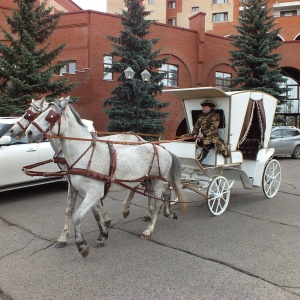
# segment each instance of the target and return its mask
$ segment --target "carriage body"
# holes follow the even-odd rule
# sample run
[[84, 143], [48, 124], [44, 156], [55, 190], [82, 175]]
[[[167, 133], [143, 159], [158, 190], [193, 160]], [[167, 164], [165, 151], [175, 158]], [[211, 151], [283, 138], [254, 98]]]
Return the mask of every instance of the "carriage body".
[[[213, 101], [216, 105], [214, 109], [220, 116], [220, 123], [218, 131], [220, 138], [227, 144], [230, 154], [230, 158], [225, 158], [212, 149], [201, 165], [197, 159], [197, 147], [195, 141], [181, 141], [162, 144], [169, 150], [179, 157], [183, 168], [182, 177], [186, 183], [186, 187], [196, 192], [203, 193], [201, 186], [200, 182], [206, 181], [211, 182], [218, 176], [222, 175], [225, 179], [233, 182], [238, 180], [242, 181], [244, 188], [249, 188], [258, 187], [262, 185], [264, 190], [264, 175], [266, 167], [272, 158], [274, 152], [274, 148], [268, 148], [274, 116], [276, 111], [277, 99], [266, 93], [259, 91], [246, 91], [226, 92], [214, 87], [203, 87], [199, 88], [194, 88], [171, 90], [163, 91], [166, 93], [170, 93], [178, 98], [182, 102], [186, 117], [188, 134], [190, 134], [197, 119], [202, 110], [200, 103], [207, 99]], [[278, 187], [278, 183], [274, 194], [274, 190], [269, 196], [273, 197], [277, 193]], [[205, 191], [204, 193], [207, 197], [210, 191]]]

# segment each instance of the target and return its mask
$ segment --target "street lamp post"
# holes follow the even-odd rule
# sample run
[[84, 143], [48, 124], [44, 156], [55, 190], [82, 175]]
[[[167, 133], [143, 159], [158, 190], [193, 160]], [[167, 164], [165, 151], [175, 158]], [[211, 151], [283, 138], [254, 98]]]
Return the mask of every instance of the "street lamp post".
[[[133, 88], [134, 94], [134, 95], [136, 103], [136, 133], [140, 132], [139, 131], [138, 120], [139, 122], [139, 99], [137, 95], [135, 90]], [[133, 71], [131, 67], [128, 67], [124, 72], [126, 79], [132, 80], [134, 76], [135, 72]], [[143, 82], [149, 82], [151, 75], [148, 71], [148, 70], [145, 69], [141, 74], [141, 75]]]

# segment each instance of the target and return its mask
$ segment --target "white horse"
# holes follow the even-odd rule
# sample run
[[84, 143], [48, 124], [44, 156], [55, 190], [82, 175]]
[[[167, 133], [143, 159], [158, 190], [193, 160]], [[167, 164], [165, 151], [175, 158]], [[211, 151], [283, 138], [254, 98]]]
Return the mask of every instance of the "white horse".
[[[12, 137], [17, 138], [25, 134], [26, 129], [35, 118], [43, 111], [48, 108], [48, 104], [43, 97], [42, 99], [35, 100], [33, 98], [31, 104], [25, 113], [13, 127], [10, 132]], [[65, 246], [67, 242], [67, 238], [70, 234], [70, 222], [74, 212], [76, 200], [78, 193], [70, 183], [67, 175], [68, 185], [68, 191], [65, 212], [65, 223], [61, 234], [57, 240], [56, 247], [60, 248]], [[48, 139], [55, 153], [55, 160], [60, 161], [59, 165], [62, 170], [67, 170], [67, 164], [63, 163], [64, 159], [61, 152], [61, 144], [60, 139]], [[107, 140], [133, 142], [147, 142], [137, 135], [125, 134], [118, 134], [104, 137], [100, 139]], [[135, 193], [134, 191], [130, 191], [123, 203], [123, 215], [125, 219], [129, 214], [130, 205]], [[164, 201], [164, 216], [173, 219], [177, 219], [177, 215], [173, 212], [170, 211], [170, 201]], [[144, 221], [148, 221], [151, 220], [151, 214], [154, 208], [152, 198], [149, 198], [148, 208], [144, 217]], [[106, 227], [110, 225], [111, 221], [106, 211], [103, 208], [103, 215]], [[99, 203], [97, 203], [96, 207], [92, 208], [96, 220], [99, 220]], [[164, 188], [164, 196], [167, 200], [168, 194], [168, 189]], [[98, 241], [98, 246], [102, 246], [102, 241]], [[62, 98], [58, 101], [65, 99], [70, 99], [68, 98]]]
[[[109, 150], [111, 143], [95, 141], [91, 141], [90, 134], [83, 124], [78, 114], [68, 104], [68, 99], [62, 99], [64, 100], [52, 102], [48, 110], [42, 112], [28, 128], [26, 132], [29, 141], [41, 141], [45, 132], [56, 135], [60, 135], [62, 138], [61, 142], [62, 152], [68, 163], [71, 182], [75, 189], [83, 193], [85, 197], [82, 203], [74, 215], [73, 219], [75, 230], [75, 240], [80, 253], [84, 256], [88, 255], [88, 247], [84, 238], [81, 232], [81, 223], [83, 218], [87, 211], [106, 195], [105, 187], [107, 183], [111, 184], [110, 191], [116, 191], [124, 189], [124, 185], [129, 188], [135, 188], [140, 182], [150, 180], [147, 186], [148, 192], [153, 194], [156, 199], [152, 216], [151, 222], [142, 235], [143, 238], [148, 238], [153, 232], [159, 211], [162, 204], [161, 198], [163, 186], [163, 182], [167, 177], [178, 197], [181, 210], [186, 211], [187, 207], [187, 201], [181, 187], [181, 167], [178, 158], [171, 154], [162, 147], [158, 147], [150, 143], [140, 145], [128, 146], [115, 144], [116, 162], [110, 158], [114, 156], [114, 152]], [[100, 237], [107, 238], [107, 230], [103, 220], [100, 214]]]
[[[48, 104], [44, 98], [37, 100], [33, 100], [30, 106], [16, 124], [11, 128], [10, 133], [12, 137], [16, 138], [20, 137], [25, 134], [26, 129], [35, 118], [43, 111], [48, 108]], [[64, 227], [60, 236], [57, 241], [56, 247], [65, 247], [67, 239], [70, 233], [70, 221], [72, 217], [75, 207], [76, 200], [78, 192], [70, 183], [69, 179], [67, 176], [68, 184], [68, 191], [65, 212], [65, 222]], [[55, 160], [60, 161], [59, 165], [62, 171], [67, 169], [67, 164], [63, 163], [64, 159], [61, 152], [61, 145], [59, 139], [48, 139], [55, 153]], [[99, 220], [99, 202], [92, 209], [93, 213], [98, 224], [100, 227]], [[108, 226], [110, 225], [111, 221], [106, 211], [103, 209], [102, 211], [105, 224]], [[101, 241], [98, 242], [101, 243]]]

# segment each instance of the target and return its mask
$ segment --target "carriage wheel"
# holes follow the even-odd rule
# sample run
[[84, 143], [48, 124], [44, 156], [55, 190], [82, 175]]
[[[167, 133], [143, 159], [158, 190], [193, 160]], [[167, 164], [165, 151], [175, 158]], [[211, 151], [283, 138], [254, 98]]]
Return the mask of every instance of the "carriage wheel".
[[263, 191], [266, 197], [269, 198], [273, 198], [277, 193], [279, 189], [281, 181], [281, 169], [280, 165], [278, 161], [274, 159], [271, 159], [267, 164], [264, 170], [262, 181], [262, 185]]
[[226, 209], [228, 205], [230, 196], [230, 189], [229, 184], [226, 178], [222, 176], [217, 176], [217, 177], [213, 179], [210, 183], [208, 187], [207, 194], [207, 203], [209, 211], [214, 215], [221, 215]]

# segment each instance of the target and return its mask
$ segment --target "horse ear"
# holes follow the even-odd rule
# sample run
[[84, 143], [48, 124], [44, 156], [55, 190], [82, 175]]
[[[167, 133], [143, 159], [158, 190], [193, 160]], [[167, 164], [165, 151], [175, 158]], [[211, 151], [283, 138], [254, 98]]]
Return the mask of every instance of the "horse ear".
[[36, 102], [35, 101], [32, 97], [32, 103]]
[[41, 100], [41, 104], [43, 105], [45, 101], [45, 97], [44, 96]]
[[60, 104], [61, 108], [63, 108], [67, 106], [69, 102], [70, 97], [68, 96], [69, 97], [60, 99]]

